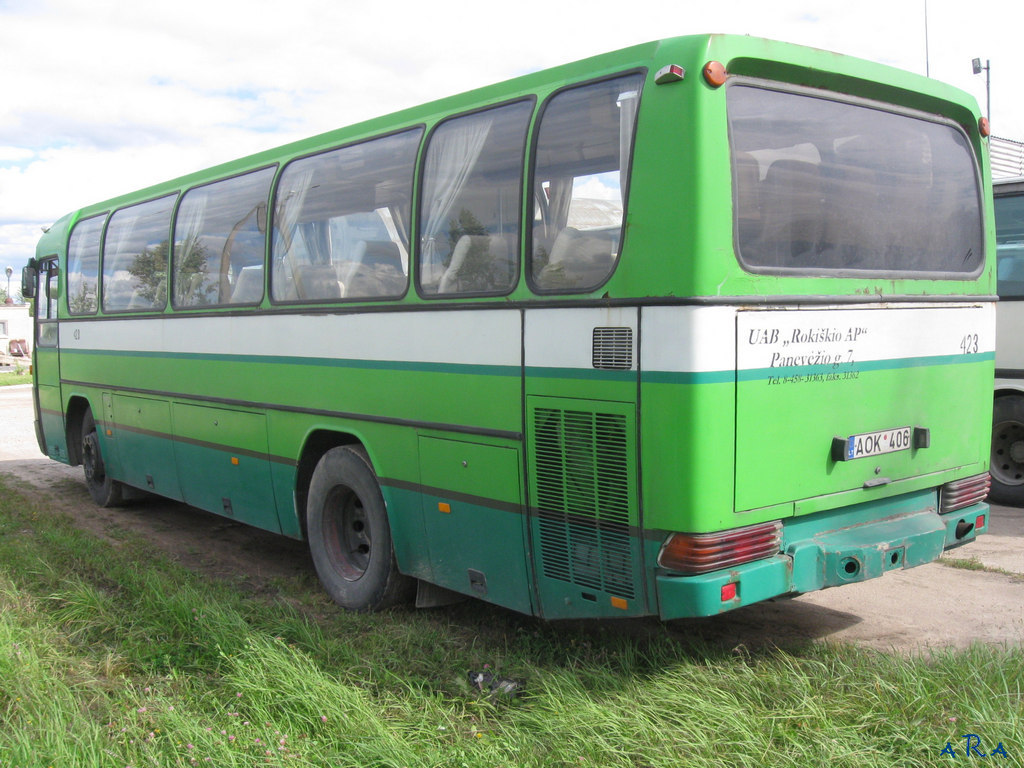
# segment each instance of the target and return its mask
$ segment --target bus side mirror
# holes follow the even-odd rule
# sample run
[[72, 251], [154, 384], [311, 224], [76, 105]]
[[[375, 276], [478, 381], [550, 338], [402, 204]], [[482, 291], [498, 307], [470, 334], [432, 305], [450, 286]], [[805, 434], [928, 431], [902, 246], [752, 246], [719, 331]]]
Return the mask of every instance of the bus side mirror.
[[24, 299], [29, 299], [35, 298], [36, 292], [37, 270], [35, 266], [29, 265], [23, 268], [22, 273], [21, 293]]

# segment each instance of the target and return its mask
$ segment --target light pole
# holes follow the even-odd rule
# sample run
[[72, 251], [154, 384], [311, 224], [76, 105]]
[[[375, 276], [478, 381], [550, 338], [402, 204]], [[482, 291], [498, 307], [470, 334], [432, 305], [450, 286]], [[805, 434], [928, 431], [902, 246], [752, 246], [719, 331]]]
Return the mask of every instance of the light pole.
[[986, 78], [986, 118], [991, 124], [990, 77], [990, 60], [986, 59], [985, 66], [982, 66], [980, 57], [972, 60], [973, 73], [976, 75], [984, 71]]
[[13, 271], [13, 267], [7, 266], [5, 271], [7, 278], [7, 286], [6, 297], [8, 303], [13, 303], [13, 299], [11, 295], [10, 286], [10, 282]]

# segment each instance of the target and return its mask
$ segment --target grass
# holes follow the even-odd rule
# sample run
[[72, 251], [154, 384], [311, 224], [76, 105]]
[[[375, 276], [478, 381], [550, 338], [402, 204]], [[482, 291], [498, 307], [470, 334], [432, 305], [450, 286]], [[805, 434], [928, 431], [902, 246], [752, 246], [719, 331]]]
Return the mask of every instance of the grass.
[[[913, 655], [890, 655], [842, 645], [816, 644], [790, 650], [718, 647], [682, 638], [669, 627], [636, 633], [628, 623], [549, 624], [474, 602], [430, 612], [405, 609], [377, 615], [345, 614], [326, 600], [309, 575], [277, 580], [272, 595], [189, 572], [133, 533], [113, 542], [97, 539], [3, 485], [0, 477], [0, 764], [6, 768], [124, 766], [354, 766], [365, 767], [436, 766], [645, 766], [933, 766], [951, 758], [941, 753], [948, 741], [959, 759], [966, 756], [962, 734], [978, 734], [986, 754], [1001, 744], [1010, 758], [997, 764], [1019, 764], [1024, 754], [1024, 651], [986, 647]], [[520, 697], [485, 696], [470, 685], [466, 672], [486, 667], [524, 683]]]
[[1005, 569], [993, 566], [988, 566], [973, 556], [965, 558], [957, 558], [943, 557], [938, 561], [945, 566], [964, 570], [979, 571], [1002, 574], [1018, 581], [1024, 578], [1018, 573]]
[[0, 386], [23, 385], [32, 383], [32, 377], [29, 375], [27, 366], [25, 367], [16, 367], [14, 371], [8, 372], [0, 372]]

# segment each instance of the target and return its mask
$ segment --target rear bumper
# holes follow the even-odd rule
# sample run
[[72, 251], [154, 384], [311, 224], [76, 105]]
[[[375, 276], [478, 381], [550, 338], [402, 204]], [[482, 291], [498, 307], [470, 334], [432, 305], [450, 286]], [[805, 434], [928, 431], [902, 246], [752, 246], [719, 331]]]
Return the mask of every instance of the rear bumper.
[[[933, 491], [856, 507], [839, 513], [830, 512], [784, 521], [782, 554], [726, 570], [695, 576], [683, 576], [660, 572], [656, 578], [659, 613], [663, 620], [713, 615], [775, 597], [813, 591], [878, 577], [889, 571], [908, 568], [934, 561], [944, 550], [967, 543], [988, 529], [988, 504], [981, 503], [943, 515], [937, 513]], [[723, 588], [735, 583], [735, 596], [723, 601]]]

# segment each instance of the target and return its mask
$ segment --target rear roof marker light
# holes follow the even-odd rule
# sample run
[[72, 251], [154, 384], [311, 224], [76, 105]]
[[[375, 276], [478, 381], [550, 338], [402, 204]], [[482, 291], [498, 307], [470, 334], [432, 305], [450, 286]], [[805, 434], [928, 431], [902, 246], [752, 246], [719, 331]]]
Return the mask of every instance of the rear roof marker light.
[[678, 65], [672, 64], [662, 68], [655, 74], [655, 84], [660, 85], [680, 81], [684, 79], [685, 75], [685, 69]]

